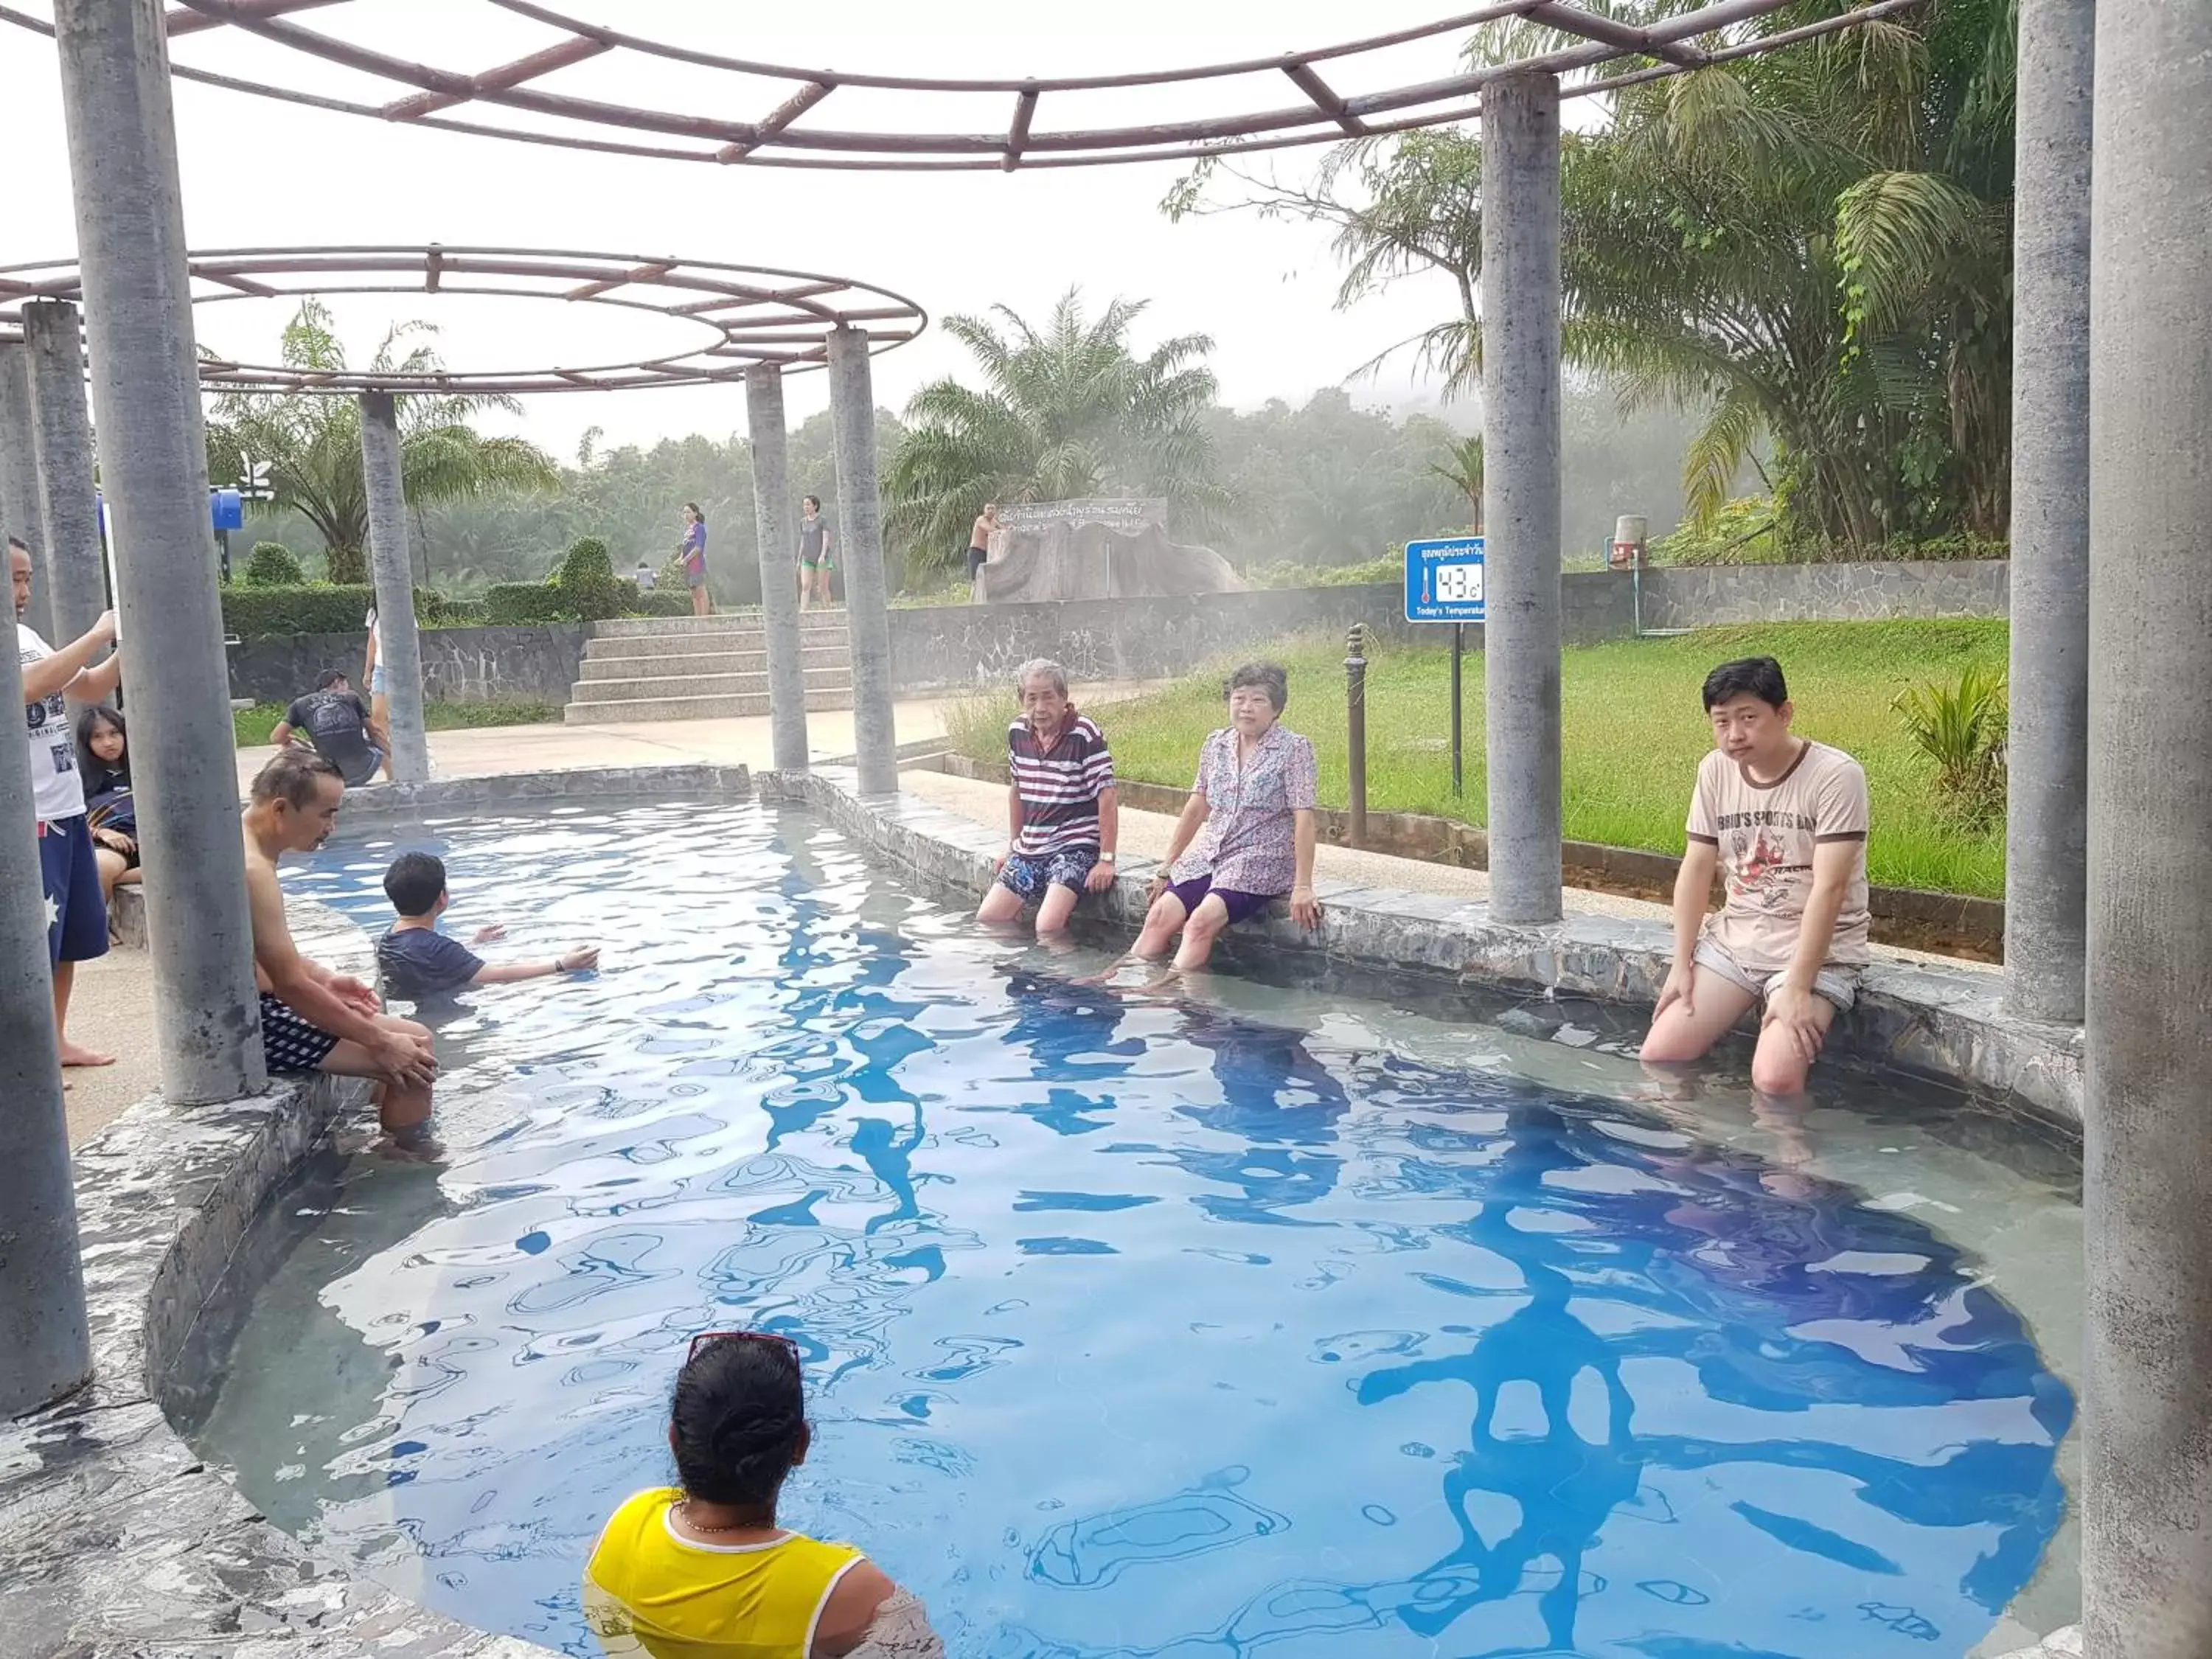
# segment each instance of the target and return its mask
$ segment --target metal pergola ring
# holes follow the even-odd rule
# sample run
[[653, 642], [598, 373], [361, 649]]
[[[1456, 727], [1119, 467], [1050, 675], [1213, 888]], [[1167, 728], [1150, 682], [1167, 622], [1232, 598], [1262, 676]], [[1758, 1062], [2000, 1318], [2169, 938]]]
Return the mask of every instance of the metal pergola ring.
[[[1389, 33], [1266, 57], [1109, 76], [944, 79], [819, 69], [726, 56], [599, 24], [532, 0], [476, 0], [479, 7], [527, 20], [548, 31], [543, 47], [502, 64], [468, 70], [410, 61], [344, 40], [292, 17], [364, 0], [184, 0], [167, 14], [171, 40], [231, 28], [392, 85], [396, 96], [375, 105], [173, 64], [176, 77], [342, 113], [536, 144], [702, 163], [827, 169], [965, 171], [1193, 160], [1394, 133], [1480, 118], [1481, 88], [1507, 74], [1548, 71], [1568, 78], [1565, 95], [1583, 95], [1700, 68], [1838, 31], [1921, 5], [1925, 0], [1881, 0], [1778, 33], [1753, 35], [1745, 27], [1797, 0], [1726, 0], [1645, 25], [1627, 25], [1567, 0], [1507, 0]], [[1164, 87], [1200, 82], [1279, 87], [1287, 81], [1297, 101], [1199, 119], [1066, 128], [1037, 123], [1046, 96]], [[1392, 50], [1510, 21], [1527, 21], [1559, 33], [1576, 44], [1510, 61], [1346, 96], [1331, 83]], [[733, 78], [730, 108], [763, 112], [750, 116], [635, 106], [562, 91], [544, 82], [590, 60], [620, 55], [719, 72]], [[806, 118], [841, 89], [1010, 97], [1005, 126], [994, 131], [884, 131], [820, 125]], [[469, 106], [523, 112], [567, 125], [559, 131], [446, 113]], [[0, 21], [52, 34], [52, 23], [0, 3]], [[615, 132], [648, 134], [653, 141], [618, 139]]]
[[[694, 325], [703, 337], [697, 348], [630, 362], [517, 369], [408, 371], [362, 368], [326, 371], [234, 361], [202, 351], [203, 386], [218, 391], [527, 395], [691, 386], [734, 381], [757, 363], [799, 373], [825, 366], [830, 331], [846, 325], [866, 333], [872, 355], [906, 343], [927, 327], [927, 313], [911, 300], [876, 285], [814, 273], [650, 256], [435, 245], [225, 250], [188, 253], [195, 305], [247, 299], [301, 299], [358, 294], [460, 295], [613, 307]], [[21, 307], [27, 301], [80, 298], [81, 273], [75, 261], [0, 267], [0, 342], [22, 337]]]

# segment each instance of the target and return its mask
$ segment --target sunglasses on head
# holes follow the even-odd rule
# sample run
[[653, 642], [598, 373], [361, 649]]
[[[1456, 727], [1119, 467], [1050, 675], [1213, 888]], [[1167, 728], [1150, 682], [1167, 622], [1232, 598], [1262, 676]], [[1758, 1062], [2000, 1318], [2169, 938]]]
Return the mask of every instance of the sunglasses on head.
[[722, 1341], [763, 1343], [779, 1346], [788, 1351], [795, 1364], [800, 1359], [800, 1350], [795, 1340], [776, 1333], [745, 1330], [728, 1330], [702, 1333], [691, 1338], [686, 1364], [695, 1361], [708, 1346]]

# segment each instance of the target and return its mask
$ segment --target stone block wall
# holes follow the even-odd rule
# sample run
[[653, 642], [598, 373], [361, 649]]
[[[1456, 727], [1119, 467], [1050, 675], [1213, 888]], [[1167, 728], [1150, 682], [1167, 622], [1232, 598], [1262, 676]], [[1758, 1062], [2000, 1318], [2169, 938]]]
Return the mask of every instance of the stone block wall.
[[1645, 571], [1643, 579], [1642, 617], [1647, 630], [1766, 622], [2005, 617], [2008, 613], [2008, 563], [2004, 560], [1692, 567], [1669, 567]]
[[[420, 635], [426, 698], [440, 702], [514, 702], [565, 705], [580, 675], [586, 635], [580, 625], [426, 629]], [[286, 702], [312, 690], [319, 673], [334, 666], [358, 678], [365, 659], [367, 634], [360, 632], [246, 640], [229, 649], [232, 696], [262, 702]]]
[[[1389, 585], [1273, 590], [1170, 598], [894, 609], [890, 616], [893, 682], [901, 696], [998, 682], [1032, 657], [1056, 658], [1079, 681], [1173, 677], [1239, 651], [1313, 633], [1341, 636], [1357, 622], [1386, 637], [1402, 638], [1423, 632], [1439, 641], [1449, 638], [1447, 628], [1406, 622], [1402, 587]], [[1632, 631], [1631, 595], [1626, 581], [1602, 573], [1569, 574], [1563, 579], [1565, 638], [1577, 644], [1625, 636]], [[1481, 629], [1468, 629], [1468, 649], [1480, 649]]]

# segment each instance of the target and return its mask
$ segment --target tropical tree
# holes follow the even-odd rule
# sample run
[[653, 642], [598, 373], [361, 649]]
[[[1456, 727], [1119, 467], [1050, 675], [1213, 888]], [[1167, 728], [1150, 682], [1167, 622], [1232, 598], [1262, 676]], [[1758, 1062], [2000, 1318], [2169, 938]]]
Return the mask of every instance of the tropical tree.
[[[207, 427], [210, 471], [216, 477], [235, 477], [246, 459], [268, 463], [275, 499], [258, 507], [264, 513], [296, 512], [311, 523], [326, 544], [326, 575], [335, 582], [367, 580], [368, 507], [362, 464], [360, 407], [354, 397], [301, 392], [230, 392], [214, 400]], [[488, 409], [519, 413], [520, 404], [503, 396], [416, 394], [397, 398], [404, 492], [414, 508], [518, 492], [556, 489], [561, 477], [553, 459], [523, 439], [481, 434], [470, 422]], [[288, 368], [343, 372], [349, 365], [327, 307], [313, 297], [304, 301], [283, 332], [280, 359]], [[390, 328], [371, 360], [371, 371], [428, 373], [441, 366], [432, 345], [418, 337], [436, 332], [434, 325], [416, 320]]]
[[[1877, 20], [1821, 39], [1601, 94], [1606, 125], [1565, 136], [1562, 154], [1564, 345], [1569, 362], [1607, 378], [1631, 407], [1661, 402], [1698, 411], [1703, 423], [1684, 457], [1684, 489], [1692, 516], [1710, 518], [1744, 466], [1767, 459], [1782, 539], [1802, 556], [1862, 551], [1888, 541], [1955, 531], [2001, 537], [2008, 514], [2014, 0], [1948, 0], [1922, 13]], [[1207, 169], [1184, 179], [1164, 204], [1170, 214], [1243, 210], [1335, 224], [1345, 304], [1424, 269], [1446, 271], [1457, 287], [1457, 312], [1411, 342], [1455, 391], [1480, 378], [1480, 141], [1455, 132], [1344, 145], [1303, 185], [1218, 169], [1241, 186], [1227, 201], [1210, 195]], [[1560, 45], [1566, 38], [1525, 20], [1479, 35], [1469, 56], [1492, 63]], [[1729, 41], [1775, 33], [1833, 9], [1826, 0], [1810, 1], [1734, 27]], [[1699, 0], [1618, 0], [1603, 9], [1632, 27], [1695, 9]]]
[[911, 545], [916, 562], [957, 562], [975, 515], [986, 502], [1046, 501], [1109, 495], [1158, 495], [1199, 525], [1214, 523], [1225, 502], [1205, 417], [1217, 394], [1214, 376], [1202, 363], [1213, 342], [1204, 335], [1176, 336], [1139, 357], [1130, 344], [1131, 330], [1148, 303], [1115, 299], [1096, 319], [1086, 319], [1077, 289], [1068, 291], [1042, 331], [1002, 305], [986, 318], [950, 316], [942, 325], [974, 355], [986, 383], [981, 391], [948, 378], [924, 387], [908, 404], [908, 425], [884, 479], [892, 534]]
[[1452, 446], [1443, 464], [1431, 464], [1430, 471], [1449, 483], [1468, 499], [1470, 530], [1478, 536], [1484, 532], [1483, 497], [1486, 477], [1483, 436], [1473, 435], [1462, 438]]

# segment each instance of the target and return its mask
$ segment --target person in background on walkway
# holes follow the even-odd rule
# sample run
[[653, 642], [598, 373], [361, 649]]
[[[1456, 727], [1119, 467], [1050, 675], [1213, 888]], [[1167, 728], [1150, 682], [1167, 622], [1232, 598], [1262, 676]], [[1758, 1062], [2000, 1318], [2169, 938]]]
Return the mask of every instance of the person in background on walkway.
[[112, 909], [114, 890], [120, 884], [139, 884], [142, 873], [125, 716], [115, 708], [101, 703], [82, 710], [76, 723], [76, 762], [85, 795], [88, 828], [94, 845], [94, 856], [113, 938]]
[[801, 611], [808, 610], [810, 598], [816, 607], [825, 608], [832, 605], [830, 574], [834, 551], [828, 522], [822, 518], [820, 498], [811, 495], [803, 498], [799, 536], [799, 592]]
[[1057, 662], [1039, 659], [1023, 665], [1016, 678], [1023, 714], [1008, 729], [1008, 847], [976, 917], [983, 925], [1004, 927], [1017, 921], [1025, 904], [1037, 903], [1036, 928], [1041, 938], [1063, 934], [1083, 892], [1106, 892], [1114, 883], [1118, 833], [1118, 798], [1110, 753], [1100, 729], [1072, 704], [1065, 671]]
[[[400, 919], [379, 941], [376, 957], [387, 988], [394, 995], [417, 1001], [477, 986], [506, 983], [588, 970], [597, 966], [599, 952], [595, 946], [580, 946], [552, 960], [489, 966], [470, 949], [438, 931], [438, 920], [450, 902], [445, 866], [435, 856], [411, 852], [393, 860], [382, 884]], [[478, 945], [504, 939], [505, 928], [494, 924], [479, 929], [471, 942]]]
[[69, 1039], [67, 1019], [76, 963], [104, 956], [110, 945], [105, 901], [67, 708], [68, 701], [99, 704], [112, 699], [122, 674], [119, 650], [94, 667], [92, 660], [117, 638], [116, 614], [106, 611], [86, 635], [57, 651], [24, 622], [33, 592], [33, 561], [27, 544], [11, 536], [7, 544], [27, 731], [33, 795], [48, 928], [56, 1031], [64, 1066], [90, 1067], [113, 1065], [113, 1057], [83, 1048]]
[[348, 787], [371, 783], [386, 762], [389, 741], [343, 671], [332, 669], [319, 677], [314, 692], [294, 701], [271, 734], [271, 742], [281, 750], [296, 741], [307, 745], [333, 763]]
[[1278, 723], [1287, 702], [1287, 677], [1281, 666], [1262, 661], [1237, 669], [1227, 687], [1231, 725], [1205, 739], [1190, 800], [1179, 817], [1163, 868], [1151, 883], [1149, 911], [1133, 954], [1158, 961], [1182, 935], [1173, 966], [1184, 973], [1204, 969], [1219, 934], [1287, 893], [1292, 917], [1307, 930], [1318, 927], [1322, 912], [1313, 891], [1317, 771], [1312, 744]]
[[389, 675], [383, 663], [380, 629], [376, 611], [373, 609], [367, 613], [365, 625], [368, 631], [364, 679], [369, 691], [369, 724], [373, 741], [381, 751], [383, 774], [389, 780], [392, 767], [392, 747], [388, 735], [390, 728]]
[[[1869, 824], [1868, 786], [1861, 765], [1844, 751], [1793, 734], [1793, 708], [1780, 665], [1770, 657], [1723, 663], [1706, 678], [1702, 693], [1717, 745], [1699, 765], [1686, 827], [1687, 845], [1674, 893], [1675, 956], [1641, 1054], [1644, 1061], [1671, 1066], [1698, 1060], [1756, 1003], [1765, 1004], [1752, 1067], [1755, 1091], [1784, 1099], [1800, 1094], [1836, 1014], [1852, 1006], [1862, 966], [1869, 959], [1866, 847]], [[1709, 918], [1708, 900], [1717, 865], [1726, 876], [1724, 908]]]
[[653, 592], [657, 586], [657, 574], [645, 559], [641, 558], [637, 565], [634, 580], [641, 592]]
[[684, 510], [686, 526], [679, 550], [683, 559], [686, 586], [690, 590], [694, 616], [702, 617], [712, 614], [712, 602], [708, 586], [707, 554], [707, 527], [701, 508], [695, 503], [687, 503]]
[[921, 1603], [851, 1546], [822, 1542], [776, 1525], [777, 1498], [791, 1470], [805, 1462], [811, 1447], [798, 1346], [789, 1337], [751, 1330], [697, 1335], [674, 1385], [668, 1437], [681, 1486], [649, 1488], [624, 1501], [604, 1527], [586, 1565], [582, 1589], [585, 1621], [609, 1655], [622, 1659], [642, 1653], [660, 1659], [944, 1659]]
[[308, 853], [320, 848], [335, 829], [346, 785], [336, 764], [321, 754], [303, 747], [287, 747], [269, 761], [256, 777], [242, 818], [247, 888], [265, 1067], [272, 1077], [321, 1072], [374, 1080], [380, 1121], [390, 1150], [398, 1156], [428, 1160], [442, 1152], [429, 1133], [436, 1063], [430, 1032], [419, 1024], [385, 1014], [378, 992], [358, 979], [337, 974], [302, 956], [292, 939], [278, 878], [277, 861], [286, 853]]
[[967, 557], [968, 579], [972, 586], [978, 580], [981, 570], [988, 561], [992, 537], [1000, 529], [998, 504], [988, 501], [971, 527], [971, 538]]

